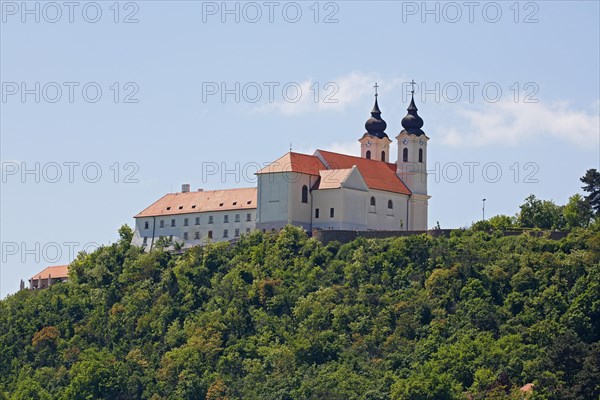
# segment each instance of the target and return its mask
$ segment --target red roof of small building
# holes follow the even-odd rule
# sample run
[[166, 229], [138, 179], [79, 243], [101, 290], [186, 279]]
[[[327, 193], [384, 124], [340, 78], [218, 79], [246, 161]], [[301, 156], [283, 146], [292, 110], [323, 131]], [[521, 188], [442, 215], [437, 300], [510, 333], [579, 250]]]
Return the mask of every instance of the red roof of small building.
[[257, 174], [275, 173], [284, 172], [295, 172], [313, 175], [319, 175], [319, 171], [327, 169], [319, 159], [319, 158], [313, 155], [291, 152], [288, 153], [276, 160], [274, 162], [257, 172]]
[[133, 217], [135, 218], [144, 217], [173, 215], [202, 212], [236, 210], [255, 209], [257, 205], [257, 188], [239, 188], [233, 189], [177, 193], [171, 193], [164, 196], [148, 207]]
[[394, 164], [360, 157], [352, 156], [321, 150], [317, 150], [316, 154], [320, 155], [327, 165], [328, 169], [348, 169], [356, 165], [369, 188], [403, 194], [410, 195], [411, 192], [396, 174], [396, 165]]
[[68, 278], [68, 271], [69, 265], [59, 265], [57, 266], [49, 266], [40, 272], [31, 277], [30, 280], [39, 279], [48, 279], [49, 275], [52, 278]]

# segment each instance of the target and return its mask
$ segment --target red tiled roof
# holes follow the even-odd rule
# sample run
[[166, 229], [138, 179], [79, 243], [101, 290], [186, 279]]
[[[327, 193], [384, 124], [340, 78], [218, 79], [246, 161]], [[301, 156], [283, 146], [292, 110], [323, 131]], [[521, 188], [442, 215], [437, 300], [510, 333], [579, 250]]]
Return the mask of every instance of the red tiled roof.
[[320, 171], [320, 176], [313, 186], [313, 189], [329, 189], [340, 188], [342, 183], [344, 182], [350, 173], [351, 173], [352, 169], [340, 169], [324, 170]]
[[30, 280], [39, 279], [39, 278], [44, 279], [48, 279], [49, 275], [52, 278], [68, 278], [68, 271], [69, 265], [60, 265], [58, 266], [50, 266], [45, 268], [45, 269], [31, 277]]
[[319, 150], [314, 154], [319, 154], [325, 162], [329, 169], [348, 169], [356, 165], [369, 188], [403, 194], [410, 195], [411, 192], [396, 174], [396, 166], [395, 164], [359, 157]]
[[257, 174], [284, 172], [295, 172], [313, 175], [319, 175], [319, 171], [327, 169], [326, 168], [317, 156], [299, 153], [289, 152], [288, 153], [276, 160], [266, 167], [257, 172]]
[[240, 188], [233, 189], [206, 191], [179, 193], [171, 193], [164, 196], [154, 203], [136, 215], [134, 218], [156, 216], [162, 216], [201, 212], [250, 209], [255, 209], [257, 205], [257, 188]]

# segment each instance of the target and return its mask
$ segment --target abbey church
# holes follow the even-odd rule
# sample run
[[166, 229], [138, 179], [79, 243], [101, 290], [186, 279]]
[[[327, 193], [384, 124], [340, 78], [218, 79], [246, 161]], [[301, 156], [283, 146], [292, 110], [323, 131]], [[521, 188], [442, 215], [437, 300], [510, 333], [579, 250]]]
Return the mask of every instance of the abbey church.
[[[190, 191], [190, 184], [182, 185], [182, 192], [167, 194], [136, 215], [133, 243], [151, 249], [158, 238], [165, 238], [186, 248], [217, 241], [235, 241], [243, 234], [253, 230], [276, 231], [288, 224], [299, 226], [310, 232], [314, 230], [385, 230], [389, 231], [410, 230], [424, 230], [428, 229], [427, 158], [427, 144], [429, 139], [422, 129], [424, 120], [418, 115], [413, 93], [407, 114], [401, 121], [403, 129], [396, 137], [396, 146], [386, 133], [387, 125], [382, 118], [376, 92], [374, 106], [365, 125], [366, 131], [359, 139], [361, 153], [360, 157], [320, 150], [316, 150], [312, 155], [290, 152], [282, 156], [257, 173], [257, 187], [207, 191]], [[390, 152], [397, 152], [397, 162], [390, 162]]]

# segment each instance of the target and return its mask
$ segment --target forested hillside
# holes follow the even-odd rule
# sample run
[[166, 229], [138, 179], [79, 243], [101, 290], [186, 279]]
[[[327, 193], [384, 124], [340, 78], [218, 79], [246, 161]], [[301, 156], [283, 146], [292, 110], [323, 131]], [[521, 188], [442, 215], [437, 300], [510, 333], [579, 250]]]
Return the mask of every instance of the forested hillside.
[[[71, 264], [71, 281], [38, 291], [23, 290], [0, 302], [0, 398], [17, 399], [518, 399], [598, 399], [600, 392], [600, 226], [576, 229], [561, 242], [527, 236], [510, 237], [471, 230], [455, 233], [450, 239], [420, 236], [383, 240], [359, 240], [343, 245], [335, 242], [325, 246], [290, 226], [278, 234], [252, 233], [235, 245], [215, 244], [176, 255], [157, 249], [148, 254], [129, 244], [132, 233], [128, 227], [120, 228], [121, 241], [80, 256]], [[526, 383], [534, 383], [534, 390], [526, 395], [518, 389]]]

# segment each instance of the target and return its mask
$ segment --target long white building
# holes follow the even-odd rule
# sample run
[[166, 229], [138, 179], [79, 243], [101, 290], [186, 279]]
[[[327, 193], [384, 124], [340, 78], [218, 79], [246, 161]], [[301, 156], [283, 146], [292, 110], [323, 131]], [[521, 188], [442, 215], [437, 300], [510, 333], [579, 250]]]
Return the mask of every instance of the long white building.
[[[376, 93], [375, 104], [365, 125], [366, 131], [359, 139], [361, 153], [360, 157], [318, 150], [313, 155], [289, 152], [258, 172], [257, 187], [222, 190], [190, 192], [190, 185], [183, 185], [180, 193], [167, 194], [135, 216], [135, 232], [133, 242], [150, 250], [159, 238], [165, 238], [185, 248], [210, 242], [233, 241], [254, 229], [276, 232], [288, 224], [300, 226], [310, 232], [314, 229], [362, 230], [426, 230], [428, 209], [427, 178], [427, 146], [429, 139], [422, 129], [423, 121], [418, 115], [413, 96], [402, 123], [403, 129], [396, 137], [396, 149], [390, 146], [393, 142], [385, 132], [387, 125], [381, 116]], [[389, 163], [390, 153], [397, 152], [397, 162]]]

